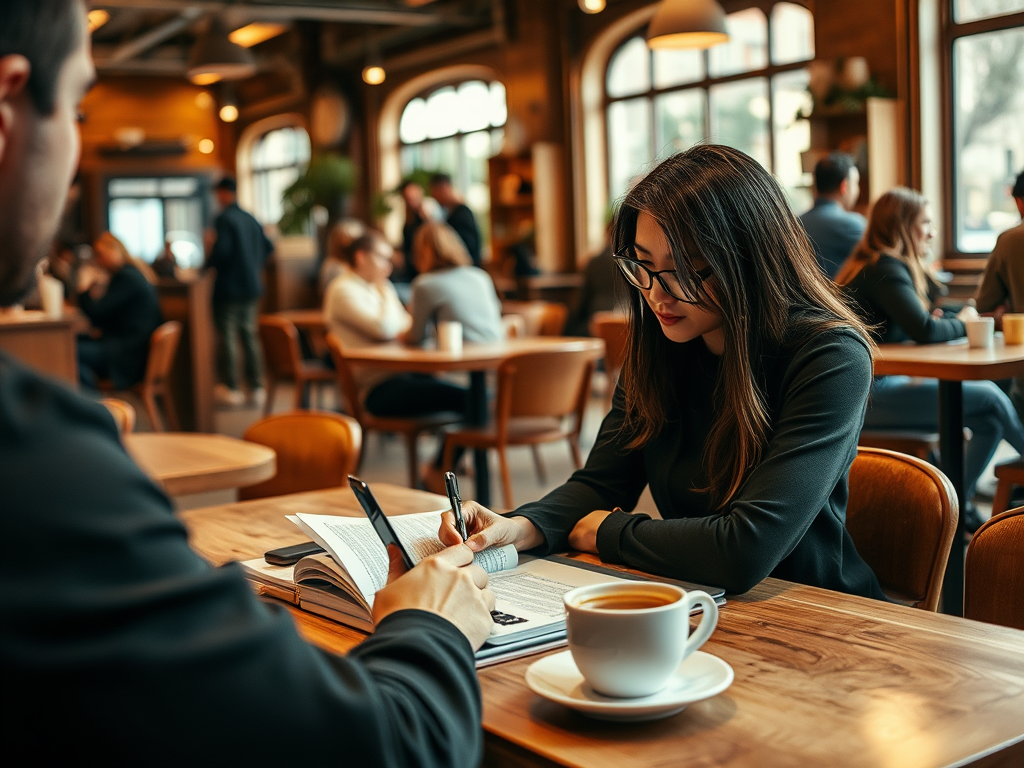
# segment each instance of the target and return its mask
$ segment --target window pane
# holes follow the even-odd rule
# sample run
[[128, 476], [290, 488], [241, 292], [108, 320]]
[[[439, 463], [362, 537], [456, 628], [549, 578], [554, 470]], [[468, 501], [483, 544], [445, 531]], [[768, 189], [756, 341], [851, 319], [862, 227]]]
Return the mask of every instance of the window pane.
[[961, 23], [978, 19], [1002, 15], [1015, 12], [1024, 11], [1024, 0], [957, 0], [954, 4], [954, 13], [956, 22]]
[[773, 6], [771, 22], [771, 59], [774, 64], [783, 64], [814, 59], [814, 38], [813, 15], [807, 8], [791, 3], [783, 2]]
[[406, 106], [400, 119], [399, 132], [400, 139], [402, 143], [410, 144], [422, 141], [427, 138], [427, 111], [426, 102], [421, 98], [413, 98]]
[[159, 199], [115, 199], [110, 202], [108, 214], [111, 233], [121, 241], [132, 256], [151, 262], [163, 251], [164, 241], [163, 202]]
[[300, 171], [297, 166], [292, 166], [255, 173], [253, 177], [256, 205], [256, 209], [253, 213], [255, 218], [262, 224], [278, 224], [283, 214], [282, 198], [284, 190], [293, 184], [299, 176]]
[[504, 126], [507, 118], [506, 90], [504, 86], [501, 82], [492, 82], [489, 87], [490, 95], [490, 125], [495, 127]]
[[631, 39], [622, 45], [613, 55], [609, 64], [607, 78], [607, 95], [613, 98], [641, 93], [650, 89], [650, 52], [643, 38], [638, 36]]
[[656, 136], [656, 146], [659, 158], [663, 158], [684, 150], [701, 140], [705, 134], [705, 98], [703, 89], [692, 89], [659, 95], [654, 101]]
[[440, 138], [454, 135], [459, 130], [459, 106], [457, 93], [454, 88], [448, 87], [439, 90], [429, 96], [426, 102], [426, 131], [428, 138]]
[[712, 141], [732, 146], [745, 152], [763, 164], [766, 168], [770, 168], [768, 121], [770, 110], [768, 98], [768, 82], [766, 78], [754, 78], [713, 86], [710, 90], [710, 134]]
[[795, 117], [800, 112], [809, 113], [811, 109], [811, 97], [807, 90], [809, 75], [805, 69], [776, 75], [772, 80], [774, 135], [774, 174], [786, 192], [794, 211], [802, 212], [811, 206], [812, 200], [810, 189], [812, 175], [803, 173], [801, 155], [810, 148], [810, 126], [808, 120]]
[[703, 51], [695, 50], [684, 50], [661, 49], [653, 51], [654, 83], [654, 88], [664, 88], [703, 80], [705, 76], [704, 57]]
[[650, 102], [645, 98], [611, 103], [608, 108], [609, 186], [610, 199], [614, 200], [625, 194], [634, 178], [643, 171], [652, 158], [653, 154], [651, 149]]
[[956, 221], [955, 225], [957, 249], [966, 252], [987, 252], [991, 250], [999, 233], [1019, 222], [1019, 217], [1012, 201], [1008, 198], [1007, 187], [1024, 165], [1024, 61], [1024, 26], [958, 39], [954, 45], [954, 108]]
[[465, 133], [485, 129], [490, 126], [490, 92], [486, 84], [481, 81], [468, 81], [460, 85], [457, 90], [458, 98], [457, 106], [459, 130]]
[[727, 30], [730, 36], [730, 42], [709, 48], [709, 72], [712, 77], [723, 76], [745, 72], [763, 68], [768, 65], [767, 38], [767, 20], [761, 9], [752, 8], [730, 14], [726, 18]]

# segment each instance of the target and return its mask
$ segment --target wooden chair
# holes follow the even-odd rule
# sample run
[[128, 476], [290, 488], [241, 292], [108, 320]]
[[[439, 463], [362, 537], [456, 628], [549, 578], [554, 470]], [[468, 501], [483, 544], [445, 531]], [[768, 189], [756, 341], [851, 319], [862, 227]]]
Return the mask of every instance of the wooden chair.
[[1009, 508], [1011, 495], [1013, 487], [1024, 485], [1024, 459], [1017, 460], [996, 465], [994, 472], [997, 479], [997, 487], [992, 506], [992, 515], [996, 516], [1005, 511]]
[[608, 385], [606, 395], [606, 409], [610, 409], [615, 386], [624, 361], [628, 336], [628, 318], [620, 313], [602, 311], [594, 314], [590, 322], [590, 332], [592, 336], [603, 339], [605, 346], [605, 369], [608, 380]]
[[409, 487], [414, 488], [419, 484], [418, 438], [423, 432], [436, 431], [446, 426], [460, 422], [465, 415], [449, 412], [442, 412], [413, 418], [379, 417], [370, 413], [363, 408], [359, 390], [350, 367], [345, 357], [343, 345], [335, 335], [328, 333], [327, 342], [335, 367], [335, 372], [339, 388], [347, 404], [347, 410], [357, 420], [365, 435], [373, 430], [384, 432], [392, 432], [404, 435], [407, 447]]
[[505, 507], [515, 507], [506, 455], [508, 446], [527, 445], [534, 447], [542, 443], [568, 439], [575, 467], [579, 468], [582, 464], [579, 446], [579, 435], [589, 394], [592, 374], [601, 351], [581, 346], [577, 349], [519, 353], [509, 356], [499, 366], [494, 425], [446, 431], [443, 466], [451, 466], [455, 445], [470, 448], [494, 448], [498, 452]]
[[935, 433], [892, 430], [877, 430], [863, 429], [857, 442], [860, 447], [866, 447], [883, 449], [911, 455], [926, 461], [933, 455], [937, 455], [939, 446], [939, 435]]
[[309, 411], [294, 411], [266, 417], [250, 426], [243, 436], [245, 440], [268, 446], [276, 452], [277, 475], [267, 481], [239, 489], [238, 495], [241, 500], [267, 497], [347, 485], [347, 475], [354, 473], [361, 459], [362, 429], [356, 420], [348, 416], [333, 413]]
[[965, 563], [964, 617], [1024, 630], [1024, 506], [994, 516], [979, 528], [968, 545]]
[[131, 433], [134, 429], [136, 418], [136, 413], [134, 408], [127, 402], [123, 400], [112, 398], [105, 398], [100, 400], [100, 403], [105, 406], [112, 416], [119, 431], [122, 435]]
[[849, 474], [849, 496], [846, 525], [860, 555], [873, 570], [887, 596], [912, 607], [935, 611], [938, 607], [944, 573], [958, 519], [958, 503], [951, 482], [943, 473], [927, 462], [906, 454], [876, 448], [859, 448]]
[[289, 320], [271, 315], [262, 315], [258, 322], [259, 331], [268, 383], [264, 415], [268, 415], [272, 411], [277, 384], [283, 381], [294, 381], [294, 395], [293, 406], [296, 410], [303, 409], [308, 401], [309, 389], [314, 383], [329, 383], [334, 381], [335, 374], [319, 360], [306, 360], [302, 356], [298, 332], [294, 324]]
[[[174, 407], [170, 389], [170, 376], [176, 354], [182, 335], [182, 324], [177, 321], [168, 321], [159, 326], [151, 336], [146, 371], [142, 381], [132, 387], [132, 391], [142, 400], [154, 432], [166, 432], [164, 420], [171, 431], [181, 431]], [[115, 389], [111, 381], [101, 381], [97, 384], [101, 392], [112, 393]], [[157, 398], [162, 399], [164, 406], [164, 413], [162, 418], [157, 403]]]
[[569, 311], [564, 303], [537, 301], [503, 301], [501, 307], [502, 315], [518, 315], [522, 317], [525, 325], [526, 336], [559, 336], [563, 334]]

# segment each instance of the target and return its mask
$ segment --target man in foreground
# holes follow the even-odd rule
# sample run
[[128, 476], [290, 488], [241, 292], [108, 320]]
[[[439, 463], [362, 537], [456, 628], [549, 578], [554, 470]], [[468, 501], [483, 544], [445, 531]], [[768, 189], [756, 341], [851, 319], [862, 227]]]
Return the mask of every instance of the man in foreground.
[[[40, 762], [74, 756], [76, 762], [167, 764], [218, 763], [468, 766], [479, 761], [481, 704], [472, 653], [488, 636], [494, 599], [467, 546], [451, 547], [403, 575], [399, 559], [392, 558], [391, 583], [377, 595], [374, 608], [375, 633], [344, 658], [324, 653], [302, 642], [286, 613], [269, 609], [254, 598], [236, 566], [214, 569], [193, 553], [167, 499], [126, 456], [107, 411], [0, 354], [0, 518], [8, 551], [0, 561], [0, 677], [12, 708], [4, 721], [5, 749]], [[78, 160], [77, 106], [94, 76], [81, 0], [4, 0], [0, 5], [0, 307], [14, 304], [33, 280], [35, 266], [56, 232], [61, 207]]]
[[866, 226], [865, 218], [852, 210], [860, 196], [860, 175], [853, 157], [841, 152], [834, 152], [817, 162], [814, 171], [816, 196], [813, 207], [799, 218], [811, 240], [820, 266], [830, 278], [834, 277], [863, 234]]

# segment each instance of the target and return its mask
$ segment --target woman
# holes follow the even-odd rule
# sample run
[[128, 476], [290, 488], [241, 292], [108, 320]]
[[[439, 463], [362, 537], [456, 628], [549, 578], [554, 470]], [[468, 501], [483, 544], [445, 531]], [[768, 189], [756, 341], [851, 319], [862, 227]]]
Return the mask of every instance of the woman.
[[447, 225], [439, 222], [429, 222], [421, 225], [414, 238], [414, 262], [419, 275], [413, 280], [410, 304], [412, 324], [406, 339], [411, 344], [420, 344], [426, 339], [428, 327], [447, 321], [457, 321], [463, 325], [463, 340], [468, 343], [498, 342], [504, 339], [500, 303], [491, 278], [484, 270], [473, 266], [468, 251], [455, 231]]
[[318, 293], [320, 297], [324, 297], [332, 280], [343, 273], [346, 261], [344, 254], [346, 249], [357, 239], [367, 232], [366, 226], [358, 219], [344, 218], [333, 226], [328, 237], [327, 254], [322, 263], [318, 275]]
[[78, 271], [78, 306], [92, 324], [90, 335], [78, 337], [77, 346], [80, 381], [85, 387], [96, 388], [101, 379], [111, 379], [115, 389], [124, 390], [142, 380], [146, 369], [151, 334], [163, 322], [156, 290], [131, 257], [122, 243], [107, 231], [93, 245], [94, 263], [83, 265]]
[[[716, 585], [738, 594], [770, 576], [882, 599], [876, 577], [858, 555], [844, 524], [848, 471], [854, 457], [871, 378], [870, 344], [862, 324], [819, 270], [809, 242], [776, 182], [759, 164], [736, 149], [703, 144], [663, 161], [625, 197], [615, 225], [616, 262], [630, 286], [628, 352], [614, 401], [585, 467], [545, 498], [502, 517], [472, 503], [466, 505], [473, 550], [502, 542], [543, 552], [573, 548], [654, 573]], [[629, 514], [647, 484], [663, 520]], [[447, 544], [456, 541], [450, 513], [443, 519], [440, 534]]]
[[[864, 237], [837, 275], [837, 282], [845, 286], [881, 342], [938, 343], [965, 336], [964, 321], [978, 317], [973, 307], [966, 307], [954, 317], [945, 317], [941, 310], [934, 310], [931, 297], [936, 287], [925, 264], [934, 235], [930, 205], [921, 194], [906, 188], [896, 188], [884, 194], [875, 204]], [[965, 496], [971, 499], [979, 478], [1004, 438], [1019, 452], [1024, 452], [1024, 429], [1008, 397], [993, 383], [988, 381], [963, 381], [964, 423], [973, 433], [965, 452]], [[864, 427], [888, 429], [937, 430], [938, 380], [912, 378], [905, 376], [888, 376], [875, 379], [872, 389]], [[965, 526], [974, 531], [982, 523], [972, 505], [966, 505]]]

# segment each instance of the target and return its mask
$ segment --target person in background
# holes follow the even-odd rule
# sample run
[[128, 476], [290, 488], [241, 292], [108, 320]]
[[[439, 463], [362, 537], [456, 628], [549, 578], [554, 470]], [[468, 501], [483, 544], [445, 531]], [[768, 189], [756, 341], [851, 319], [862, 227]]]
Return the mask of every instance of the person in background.
[[331, 281], [343, 272], [345, 263], [344, 252], [354, 241], [366, 233], [367, 229], [366, 225], [358, 219], [352, 218], [344, 218], [332, 227], [328, 240], [328, 249], [318, 274], [318, 294], [322, 300]]
[[[935, 234], [930, 205], [919, 192], [898, 186], [882, 195], [874, 205], [864, 238], [840, 270], [835, 280], [844, 287], [881, 343], [912, 341], [921, 344], [938, 343], [966, 336], [965, 321], [978, 317], [976, 309], [967, 305], [953, 317], [947, 317], [932, 304], [937, 287], [926, 263]], [[973, 432], [965, 452], [965, 497], [971, 500], [980, 476], [991, 460], [1001, 440], [1006, 439], [1018, 453], [1024, 453], [1024, 429], [1007, 395], [991, 381], [964, 381], [963, 386], [963, 424]], [[893, 375], [875, 378], [863, 426], [876, 429], [937, 431], [938, 419], [938, 380]], [[970, 501], [962, 515], [968, 530], [975, 531], [982, 521]]]
[[[724, 587], [730, 593], [744, 593], [768, 576], [879, 599], [884, 598], [875, 575], [859, 556], [845, 525], [849, 469], [853, 461], [871, 379], [871, 346], [865, 328], [817, 266], [810, 243], [791, 211], [781, 187], [758, 162], [733, 147], [700, 144], [663, 161], [628, 192], [615, 220], [615, 258], [629, 292], [629, 337], [620, 384], [585, 467], [542, 499], [501, 517], [473, 502], [464, 505], [474, 550], [499, 542], [545, 554], [569, 547], [652, 573]], [[663, 520], [630, 513], [647, 485]], [[444, 542], [458, 537], [448, 512], [438, 532]]]
[[176, 279], [178, 266], [176, 257], [173, 251], [173, 245], [172, 240], [165, 240], [165, 245], [163, 250], [152, 263], [152, 269], [157, 277]]
[[[489, 636], [494, 599], [483, 571], [471, 565], [472, 551], [460, 544], [423, 561], [407, 574], [393, 551], [388, 585], [376, 595], [373, 609], [374, 633], [342, 657], [304, 643], [288, 614], [257, 600], [236, 564], [215, 569], [194, 552], [167, 496], [129, 459], [107, 409], [0, 352], [0, 524], [6, 541], [17, 542], [0, 561], [0, 678], [13, 706], [5, 717], [4, 749], [49, 764], [84, 763], [180, 765], [196, 761], [232, 764], [305, 765], [339, 763], [396, 768], [468, 768], [480, 764], [482, 749], [481, 698], [472, 652]], [[15, 305], [34, 281], [37, 264], [56, 234], [64, 198], [79, 157], [79, 103], [94, 79], [84, 3], [79, 0], [3, 0], [0, 17], [0, 307]]]
[[439, 173], [432, 176], [430, 182], [430, 188], [431, 196], [438, 202], [445, 212], [445, 221], [461, 238], [471, 259], [474, 266], [481, 266], [481, 238], [480, 231], [475, 218], [470, 208], [464, 204], [462, 199], [453, 187], [452, 180], [448, 174]]
[[[1000, 323], [1003, 312], [1024, 313], [1024, 171], [1017, 176], [1010, 193], [1023, 220], [1018, 225], [1003, 232], [998, 238], [994, 249], [989, 257], [976, 297], [977, 310], [982, 313], [995, 313]], [[1010, 396], [1019, 416], [1024, 422], [1024, 377], [1016, 377], [1011, 387]]]
[[[393, 268], [393, 249], [381, 233], [371, 230], [352, 244], [346, 252], [346, 270], [330, 284], [324, 303], [324, 317], [329, 332], [335, 334], [345, 348], [360, 348], [403, 338], [412, 325], [412, 319], [401, 302], [389, 278]], [[365, 408], [373, 415], [384, 417], [411, 417], [444, 411], [465, 412], [467, 392], [464, 388], [425, 374], [411, 373], [397, 374], [381, 369], [365, 368], [357, 371], [356, 380]]]
[[497, 342], [504, 339], [500, 302], [491, 278], [484, 270], [474, 266], [460, 238], [450, 226], [437, 222], [430, 222], [422, 225], [417, 232], [414, 242], [414, 263], [419, 274], [413, 282], [410, 303], [412, 324], [405, 338], [408, 343], [418, 345], [426, 340], [429, 329], [441, 322], [452, 321], [461, 323], [463, 327], [463, 340], [467, 343]]
[[222, 210], [214, 224], [216, 238], [207, 258], [205, 268], [217, 270], [213, 293], [213, 317], [220, 339], [219, 361], [221, 382], [214, 391], [218, 401], [225, 405], [238, 406], [248, 401], [238, 387], [238, 339], [242, 347], [249, 403], [260, 405], [265, 397], [262, 379], [262, 363], [257, 330], [257, 315], [259, 299], [263, 292], [262, 270], [274, 247], [255, 218], [238, 206], [235, 179], [226, 176], [215, 187], [215, 193]]
[[860, 174], [853, 157], [843, 152], [834, 152], [817, 162], [814, 171], [816, 195], [813, 207], [801, 216], [800, 220], [812, 242], [817, 260], [823, 271], [830, 277], [834, 278], [840, 267], [853, 250], [863, 234], [866, 224], [865, 218], [852, 210], [860, 196]]
[[146, 369], [151, 335], [163, 321], [155, 288], [134, 263], [123, 243], [106, 231], [93, 244], [93, 261], [81, 266], [78, 272], [78, 307], [91, 323], [92, 329], [88, 336], [81, 336], [76, 340], [80, 382], [87, 387], [96, 389], [100, 380], [110, 379], [117, 390], [129, 389], [143, 378]]

